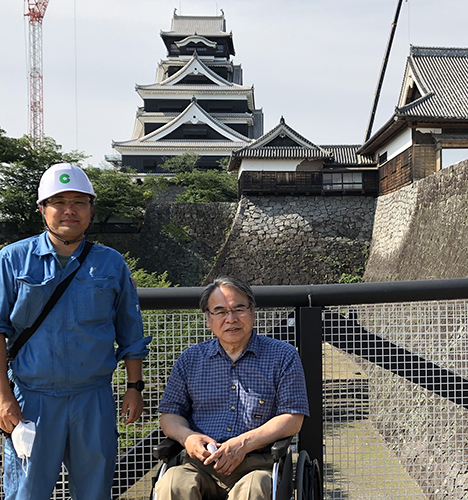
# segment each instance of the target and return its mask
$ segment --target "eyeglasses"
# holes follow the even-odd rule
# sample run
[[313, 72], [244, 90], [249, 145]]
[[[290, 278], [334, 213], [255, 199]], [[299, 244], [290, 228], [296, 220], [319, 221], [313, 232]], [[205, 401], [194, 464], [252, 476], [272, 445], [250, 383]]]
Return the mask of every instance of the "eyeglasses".
[[213, 312], [207, 309], [208, 313], [213, 316], [217, 319], [222, 319], [226, 318], [229, 314], [230, 313], [237, 317], [241, 317], [246, 315], [251, 306], [249, 304], [248, 306], [244, 305], [240, 305], [240, 306], [228, 310], [226, 309], [222, 309], [216, 310]]
[[46, 203], [55, 208], [64, 208], [69, 205], [74, 208], [83, 208], [87, 206], [91, 203], [91, 199], [87, 197], [79, 197], [75, 198], [49, 198]]

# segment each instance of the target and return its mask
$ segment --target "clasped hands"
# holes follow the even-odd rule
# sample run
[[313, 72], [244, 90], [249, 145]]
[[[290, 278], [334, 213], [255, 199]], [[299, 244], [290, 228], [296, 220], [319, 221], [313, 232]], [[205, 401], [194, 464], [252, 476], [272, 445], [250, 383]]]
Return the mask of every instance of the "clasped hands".
[[[191, 458], [198, 459], [205, 465], [214, 464], [212, 468], [219, 473], [225, 475], [230, 475], [243, 460], [247, 452], [244, 448], [243, 440], [239, 437], [233, 438], [223, 443], [218, 443], [208, 436], [201, 434], [192, 434], [185, 439], [184, 446]], [[218, 449], [212, 453], [205, 448], [209, 443], [214, 443]]]

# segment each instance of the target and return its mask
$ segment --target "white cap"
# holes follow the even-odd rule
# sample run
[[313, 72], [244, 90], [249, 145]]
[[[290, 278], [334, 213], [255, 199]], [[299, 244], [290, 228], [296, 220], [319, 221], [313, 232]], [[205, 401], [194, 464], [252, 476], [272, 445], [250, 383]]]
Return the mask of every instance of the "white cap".
[[61, 163], [52, 166], [45, 171], [41, 178], [38, 190], [38, 204], [47, 199], [57, 194], [68, 191], [74, 191], [87, 194], [95, 198], [96, 196], [92, 185], [88, 177], [82, 169], [69, 163]]

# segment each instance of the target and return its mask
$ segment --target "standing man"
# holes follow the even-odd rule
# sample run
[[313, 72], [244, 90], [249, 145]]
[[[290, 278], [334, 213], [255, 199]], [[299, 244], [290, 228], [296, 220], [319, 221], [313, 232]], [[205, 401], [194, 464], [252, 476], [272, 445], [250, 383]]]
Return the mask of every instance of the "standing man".
[[[296, 349], [291, 345], [276, 339], [257, 335], [253, 330], [255, 318], [255, 303], [252, 291], [248, 285], [235, 278], [219, 278], [205, 288], [200, 300], [200, 307], [205, 314], [207, 327], [211, 329], [215, 338], [190, 347], [184, 351], [178, 359], [169, 378], [159, 408], [162, 413], [160, 423], [165, 435], [177, 441], [186, 448], [187, 456], [183, 465], [170, 468], [154, 488], [159, 500], [195, 500], [200, 498], [242, 500], [263, 500], [271, 496], [271, 470], [273, 462], [269, 452], [264, 453], [267, 446], [280, 439], [296, 434], [301, 428], [304, 416], [309, 414], [303, 368]], [[211, 454], [206, 448], [212, 442], [218, 449]]]
[[[81, 266], [78, 259], [85, 246], [85, 232], [93, 219], [95, 195], [92, 184], [81, 168], [65, 163], [52, 166], [42, 176], [38, 192], [38, 204], [47, 230], [39, 235], [12, 244], [0, 250], [0, 428], [10, 434], [19, 421], [28, 420], [36, 423], [36, 435], [26, 475], [10, 439], [6, 439], [3, 487], [7, 500], [50, 500], [63, 461], [68, 471], [69, 487], [72, 500], [110, 500], [117, 448], [115, 405], [111, 384], [112, 376], [119, 360], [124, 360], [127, 372], [128, 388], [123, 398], [122, 413], [126, 424], [135, 422], [142, 414], [142, 359], [148, 354], [147, 345], [152, 338], [144, 338], [138, 297], [128, 269], [121, 255], [117, 251], [101, 245], [93, 245]], [[34, 333], [20, 349], [14, 360], [7, 364], [7, 348], [11, 350], [23, 330], [33, 325], [59, 283], [78, 268], [77, 273], [59, 299]], [[9, 378], [14, 382], [14, 392], [10, 389]]]

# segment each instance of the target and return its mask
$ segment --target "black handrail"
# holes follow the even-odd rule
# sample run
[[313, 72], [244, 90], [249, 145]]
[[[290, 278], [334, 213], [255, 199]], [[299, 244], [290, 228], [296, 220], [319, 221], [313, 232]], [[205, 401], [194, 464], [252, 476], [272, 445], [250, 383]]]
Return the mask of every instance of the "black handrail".
[[[468, 278], [458, 278], [456, 279], [404, 281], [341, 284], [256, 286], [252, 287], [258, 307], [301, 307], [404, 302], [461, 299], [468, 298]], [[204, 287], [171, 287], [169, 288], [138, 288], [141, 309], [197, 309], [199, 298]]]

